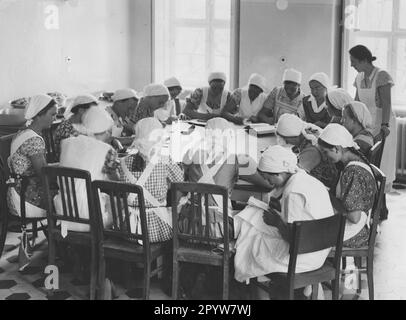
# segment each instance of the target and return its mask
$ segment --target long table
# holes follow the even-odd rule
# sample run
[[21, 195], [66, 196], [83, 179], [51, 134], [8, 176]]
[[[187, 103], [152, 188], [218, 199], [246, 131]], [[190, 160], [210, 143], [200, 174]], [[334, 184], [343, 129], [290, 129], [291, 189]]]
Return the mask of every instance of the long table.
[[[230, 147], [230, 152], [235, 152], [239, 157], [239, 161], [244, 160], [244, 155], [246, 156], [246, 160], [250, 159], [250, 164], [246, 172], [240, 166], [240, 175], [250, 175], [256, 172], [258, 162], [263, 151], [272, 145], [276, 145], [276, 138], [275, 134], [270, 134], [257, 136], [252, 130], [247, 131], [244, 126], [234, 125], [235, 133], [235, 139], [231, 139], [229, 144], [226, 145]], [[167, 148], [173, 159], [177, 162], [182, 162], [183, 158], [191, 147], [196, 147], [200, 140], [205, 134], [204, 122], [200, 125], [194, 121], [191, 123], [184, 121], [180, 121], [170, 126], [166, 126], [166, 131], [169, 137]], [[268, 201], [268, 191], [240, 179], [235, 186], [231, 199], [238, 201], [246, 202], [251, 195], [263, 201]], [[194, 130], [189, 132], [189, 128], [194, 124]]]

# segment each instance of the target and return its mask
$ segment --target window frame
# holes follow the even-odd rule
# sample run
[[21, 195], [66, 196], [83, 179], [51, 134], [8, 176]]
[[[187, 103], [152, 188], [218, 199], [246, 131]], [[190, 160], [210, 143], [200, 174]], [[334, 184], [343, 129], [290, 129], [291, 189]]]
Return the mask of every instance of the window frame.
[[[399, 28], [400, 10], [400, 0], [393, 0], [392, 15], [392, 29], [389, 31], [365, 31], [353, 28], [351, 29], [346, 27], [346, 22], [344, 20], [342, 53], [342, 86], [347, 90], [352, 87], [352, 83], [348, 83], [348, 73], [351, 68], [349, 55], [350, 45], [352, 42], [352, 37], [355, 35], [363, 37], [378, 38], [384, 38], [388, 40], [387, 57], [387, 71], [390, 73], [394, 80], [396, 86], [396, 79], [398, 67], [397, 64], [398, 40], [401, 39], [406, 39], [406, 29]], [[404, 107], [406, 104], [406, 94], [404, 100], [400, 99], [392, 93], [392, 104], [394, 108]], [[359, 0], [344, 0], [343, 11], [343, 15], [344, 19], [347, 19], [345, 11], [348, 6], [355, 5]]]
[[[214, 52], [211, 48], [212, 40], [215, 30], [224, 29], [230, 29], [230, 53], [229, 80], [225, 87], [234, 88], [238, 83], [238, 68], [239, 46], [239, 29], [238, 25], [240, 16], [240, 0], [230, 0], [231, 6], [231, 12], [230, 21], [215, 18], [215, 14], [214, 10], [215, 4], [215, 0], [205, 0], [206, 4], [206, 15], [205, 19], [189, 19], [176, 17], [175, 11], [175, 6], [171, 5], [172, 0], [166, 0], [165, 5], [169, 11], [169, 18], [166, 24], [169, 33], [173, 34], [174, 28], [179, 27], [189, 27], [204, 28], [206, 32], [206, 36], [207, 42], [211, 45], [206, 45], [205, 52], [205, 69], [209, 71], [215, 57]], [[156, 67], [156, 36], [155, 32], [156, 0], [152, 0], [152, 52], [152, 73], [151, 78], [153, 82], [157, 82]], [[170, 65], [170, 61], [174, 61], [174, 51], [170, 49], [170, 53], [163, 56], [167, 57], [165, 63], [166, 68]], [[189, 90], [194, 90], [194, 88], [184, 86], [184, 89]], [[169, 45], [165, 45], [165, 50]], [[168, 72], [165, 69], [164, 73]]]

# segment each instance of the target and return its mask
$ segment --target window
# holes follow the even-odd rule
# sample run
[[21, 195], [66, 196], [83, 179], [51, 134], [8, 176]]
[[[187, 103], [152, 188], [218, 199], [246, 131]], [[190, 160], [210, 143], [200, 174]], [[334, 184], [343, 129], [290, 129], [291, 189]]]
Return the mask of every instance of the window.
[[343, 58], [343, 85], [350, 92], [355, 94], [355, 88], [352, 86], [357, 72], [350, 66], [348, 50], [352, 47], [359, 44], [367, 46], [377, 58], [375, 65], [388, 71], [392, 76], [395, 82], [395, 85], [392, 91], [393, 106], [406, 106], [406, 0], [345, 0], [345, 15], [344, 47]]
[[[154, 82], [161, 82], [170, 77], [175, 76], [180, 80], [184, 88], [193, 89], [207, 84], [208, 73], [212, 71], [221, 71], [226, 73], [230, 80], [232, 59], [231, 53], [232, 9], [233, 0], [154, 0]], [[231, 80], [227, 82], [226, 87], [230, 86]]]

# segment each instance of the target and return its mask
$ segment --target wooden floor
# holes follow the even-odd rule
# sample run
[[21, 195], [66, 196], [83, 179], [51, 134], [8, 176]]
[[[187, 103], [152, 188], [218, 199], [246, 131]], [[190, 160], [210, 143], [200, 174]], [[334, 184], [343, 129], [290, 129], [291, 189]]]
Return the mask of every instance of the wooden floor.
[[[392, 194], [388, 195], [389, 219], [380, 225], [380, 235], [377, 240], [374, 277], [375, 283], [375, 298], [381, 300], [406, 300], [406, 190], [399, 190], [398, 194]], [[47, 299], [44, 283], [43, 271], [47, 261], [47, 245], [44, 239], [36, 250], [31, 264], [22, 272], [18, 272], [17, 256], [19, 239], [17, 235], [10, 234], [7, 240], [7, 245], [0, 262], [0, 299]], [[60, 291], [52, 299], [86, 299], [88, 292], [88, 284], [74, 279], [72, 272], [61, 269]], [[354, 288], [358, 285], [352, 281], [357, 279], [355, 274], [349, 274], [347, 279], [343, 279], [341, 298], [346, 300], [351, 299], [368, 299], [366, 280], [364, 276], [361, 285], [362, 291], [359, 296]], [[117, 299], [137, 299], [140, 291], [116, 285]], [[171, 298], [163, 293], [158, 282], [154, 281], [152, 287], [151, 298], [155, 300], [166, 300]], [[331, 298], [331, 293], [326, 287], [323, 295], [327, 299]], [[240, 297], [237, 292], [233, 297]]]

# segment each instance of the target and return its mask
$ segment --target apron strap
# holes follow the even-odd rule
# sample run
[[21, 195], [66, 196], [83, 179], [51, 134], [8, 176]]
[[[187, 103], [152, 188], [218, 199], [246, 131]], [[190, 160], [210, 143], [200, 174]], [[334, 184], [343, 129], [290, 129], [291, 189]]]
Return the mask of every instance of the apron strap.
[[[166, 208], [165, 203], [160, 203], [149, 191], [145, 186], [145, 184], [153, 170], [155, 166], [154, 162], [150, 162], [145, 169], [138, 180], [132, 174], [125, 163], [126, 157], [121, 159], [121, 166], [125, 176], [129, 179], [130, 183], [138, 185], [142, 187], [144, 195], [145, 200], [146, 200], [155, 208], [151, 209], [158, 215], [158, 217], [172, 227], [172, 222], [168, 215], [168, 212]], [[131, 199], [129, 195], [129, 202], [135, 202], [135, 196], [131, 197]]]
[[44, 139], [34, 131], [31, 129], [29, 129], [17, 136], [14, 141], [12, 141], [10, 149], [10, 155], [7, 160], [7, 163], [10, 169], [12, 169], [10, 163], [10, 159], [26, 141], [32, 138], [37, 137], [41, 138], [42, 141]]
[[[359, 166], [363, 168], [369, 172], [375, 180], [375, 176], [372, 171], [370, 167], [366, 164], [362, 162], [358, 161], [352, 161], [348, 163], [346, 167], [347, 168], [350, 166]], [[341, 180], [342, 172], [340, 176], [339, 182], [336, 189], [336, 197], [339, 198], [340, 198], [341, 194]], [[367, 219], [366, 224], [369, 229], [371, 218], [371, 216], [372, 210], [368, 210], [370, 211], [367, 214]]]
[[227, 102], [228, 92], [227, 90], [223, 89], [221, 100], [220, 109], [220, 113], [225, 106]]
[[[202, 173], [203, 171], [203, 176], [199, 179], [199, 183], [208, 183], [215, 184], [214, 177], [220, 169], [227, 159], [226, 155], [223, 154], [223, 156], [218, 163], [217, 163], [211, 168], [210, 168], [205, 164], [201, 165]], [[212, 195], [217, 205], [217, 206], [221, 206], [222, 201], [222, 197], [218, 195]], [[223, 210], [220, 207], [221, 211]]]

